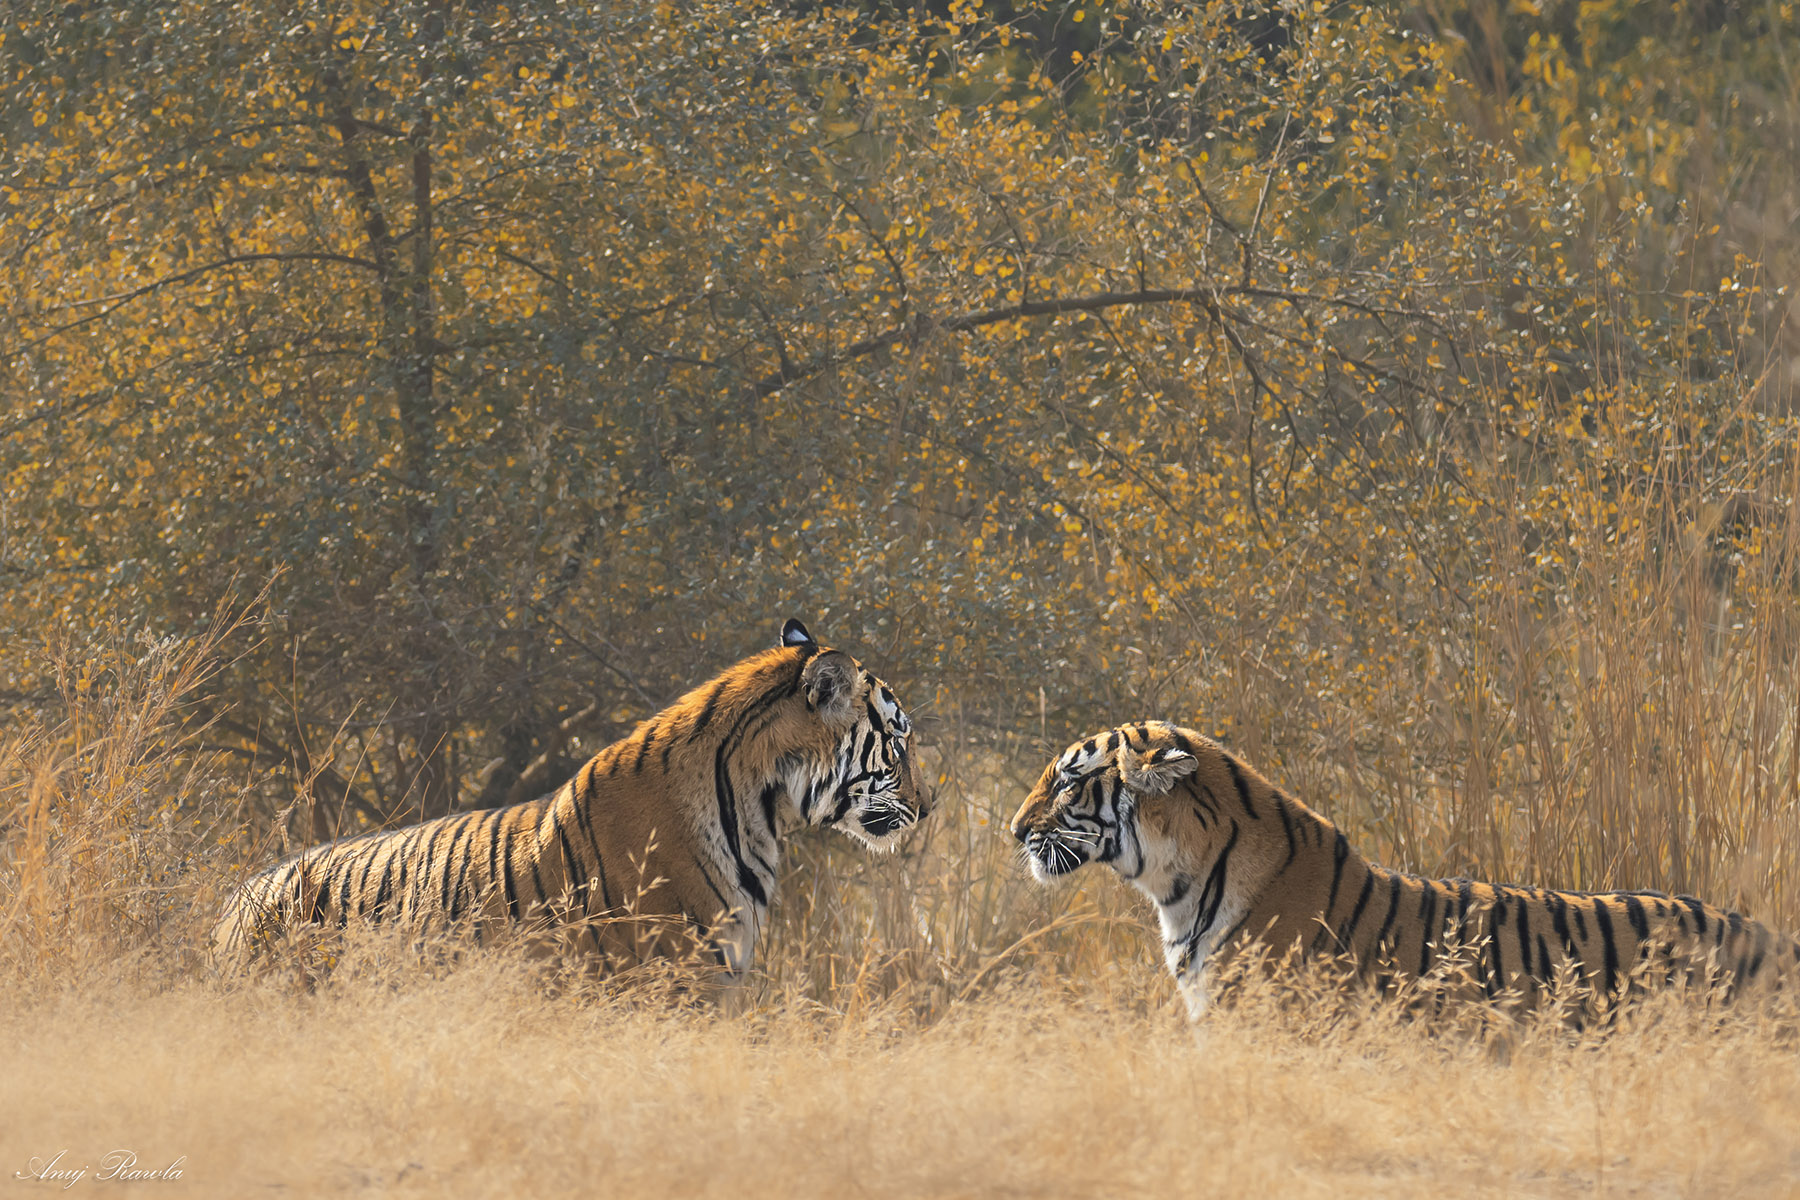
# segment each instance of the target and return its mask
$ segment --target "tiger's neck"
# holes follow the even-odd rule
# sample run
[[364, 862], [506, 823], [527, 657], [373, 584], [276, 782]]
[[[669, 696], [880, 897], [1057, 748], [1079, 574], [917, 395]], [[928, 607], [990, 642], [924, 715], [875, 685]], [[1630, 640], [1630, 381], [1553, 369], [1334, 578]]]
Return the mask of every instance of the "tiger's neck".
[[1325, 910], [1334, 859], [1341, 879], [1352, 863], [1363, 864], [1333, 823], [1255, 775], [1228, 789], [1197, 783], [1186, 796], [1178, 795], [1171, 835], [1145, 845], [1145, 869], [1133, 882], [1156, 903], [1166, 963], [1179, 984], [1192, 1015], [1197, 1016], [1206, 1008], [1205, 969], [1214, 955], [1238, 937], [1276, 933], [1290, 913]]

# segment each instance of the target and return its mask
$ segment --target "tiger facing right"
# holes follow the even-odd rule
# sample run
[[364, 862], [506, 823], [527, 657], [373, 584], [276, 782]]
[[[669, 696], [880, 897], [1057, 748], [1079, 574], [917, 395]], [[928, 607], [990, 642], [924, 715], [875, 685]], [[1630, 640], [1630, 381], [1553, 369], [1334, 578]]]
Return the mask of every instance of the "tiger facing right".
[[1105, 863], [1155, 901], [1167, 960], [1193, 1017], [1206, 1009], [1208, 972], [1259, 942], [1276, 962], [1290, 953], [1342, 962], [1379, 989], [1459, 968], [1445, 992], [1525, 1007], [1537, 1005], [1566, 978], [1607, 1007], [1641, 981], [1680, 979], [1717, 984], [1730, 992], [1800, 980], [1800, 943], [1753, 920], [1688, 897], [1649, 892], [1583, 893], [1414, 876], [1373, 865], [1351, 847], [1342, 831], [1208, 738], [1190, 730], [1155, 721], [1126, 725], [1076, 742], [1049, 764], [1011, 823], [1036, 878], [1046, 882], [1093, 862]]
[[911, 746], [912, 724], [890, 688], [847, 653], [819, 645], [798, 620], [784, 624], [778, 646], [739, 662], [640, 724], [632, 734], [599, 752], [556, 792], [511, 806], [460, 813], [316, 846], [251, 876], [228, 898], [213, 931], [213, 959], [226, 973], [257, 965], [286, 933], [359, 924], [463, 932], [477, 941], [523, 933], [540, 949], [559, 945], [568, 961], [604, 968], [682, 957], [695, 948], [711, 956], [726, 984], [744, 979], [776, 889], [784, 837], [802, 828], [836, 828], [877, 852], [889, 849], [933, 808]]

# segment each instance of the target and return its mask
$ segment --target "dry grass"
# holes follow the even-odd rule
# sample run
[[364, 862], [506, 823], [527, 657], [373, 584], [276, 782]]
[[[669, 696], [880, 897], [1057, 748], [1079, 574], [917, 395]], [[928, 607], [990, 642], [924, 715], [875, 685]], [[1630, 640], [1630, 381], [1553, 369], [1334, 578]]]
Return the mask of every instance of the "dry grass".
[[[167, 1193], [208, 1195], [376, 1193], [693, 1196], [1078, 1196], [1131, 1194], [1404, 1195], [1792, 1195], [1800, 1184], [1800, 1061], [1754, 1027], [1711, 1028], [1677, 1013], [1589, 1044], [1534, 1031], [1504, 1065], [1472, 1038], [1425, 1039], [1376, 1015], [1330, 1028], [1253, 1003], [1193, 1030], [1168, 1005], [1065, 996], [1022, 984], [969, 1002], [932, 1024], [883, 1005], [846, 1019], [777, 1006], [736, 1017], [677, 1012], [628, 1001], [549, 998], [502, 958], [490, 956], [448, 976], [394, 981], [366, 975], [311, 996], [259, 988], [228, 995], [196, 982], [157, 991], [114, 985], [38, 997], [0, 1017], [10, 1062], [0, 1081], [0, 1166], [66, 1149], [73, 1164], [125, 1147], [158, 1166], [185, 1154], [184, 1178]], [[1160, 981], [1136, 978], [1121, 987], [1161, 992]]]

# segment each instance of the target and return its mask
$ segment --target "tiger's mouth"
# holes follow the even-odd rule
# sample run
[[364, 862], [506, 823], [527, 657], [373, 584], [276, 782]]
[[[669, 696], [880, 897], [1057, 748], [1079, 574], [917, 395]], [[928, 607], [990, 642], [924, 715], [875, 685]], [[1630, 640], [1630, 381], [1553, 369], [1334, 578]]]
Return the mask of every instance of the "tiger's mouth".
[[865, 834], [874, 839], [880, 839], [893, 836], [914, 824], [918, 818], [910, 811], [903, 808], [897, 809], [883, 809], [865, 813], [858, 818], [858, 823]]
[[894, 849], [901, 835], [921, 820], [923, 814], [910, 808], [903, 801], [896, 799], [872, 800], [854, 809], [839, 822], [837, 827], [857, 840], [867, 849], [886, 852]]
[[1087, 864], [1089, 856], [1074, 831], [1058, 828], [1028, 833], [1024, 840], [1024, 846], [1032, 874], [1041, 882], [1047, 882], [1068, 874]]

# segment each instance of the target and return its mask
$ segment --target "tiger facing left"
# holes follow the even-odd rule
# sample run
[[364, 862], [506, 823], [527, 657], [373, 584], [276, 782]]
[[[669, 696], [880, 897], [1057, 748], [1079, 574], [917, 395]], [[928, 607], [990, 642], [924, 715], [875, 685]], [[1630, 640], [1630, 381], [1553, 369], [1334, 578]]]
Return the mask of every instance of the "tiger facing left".
[[1536, 1006], [1570, 984], [1583, 1009], [1608, 1008], [1644, 985], [1681, 981], [1718, 986], [1724, 995], [1800, 984], [1800, 941], [1694, 898], [1650, 892], [1588, 893], [1413, 876], [1374, 865], [1353, 849], [1341, 830], [1216, 743], [1191, 730], [1155, 720], [1116, 727], [1074, 743], [1049, 764], [1011, 822], [1035, 877], [1046, 882], [1090, 863], [1104, 863], [1152, 899], [1157, 908], [1167, 964], [1195, 1017], [1208, 1006], [1208, 975], [1255, 944], [1263, 946], [1277, 963], [1290, 954], [1342, 964], [1383, 994], [1406, 979], [1437, 979], [1437, 995], [1500, 1003], [1506, 1010]]
[[747, 971], [775, 889], [783, 835], [802, 826], [837, 828], [872, 850], [888, 850], [933, 807], [915, 764], [911, 722], [888, 686], [847, 653], [818, 645], [800, 622], [789, 620], [776, 647], [741, 661], [642, 723], [630, 735], [599, 752], [556, 792], [521, 804], [453, 815], [317, 846], [250, 877], [230, 896], [212, 932], [213, 959], [225, 970], [253, 963], [278, 933], [300, 927], [342, 928], [353, 922], [466, 932], [478, 942], [521, 930], [558, 937], [560, 952], [613, 968], [682, 955], [698, 946], [730, 981]]

